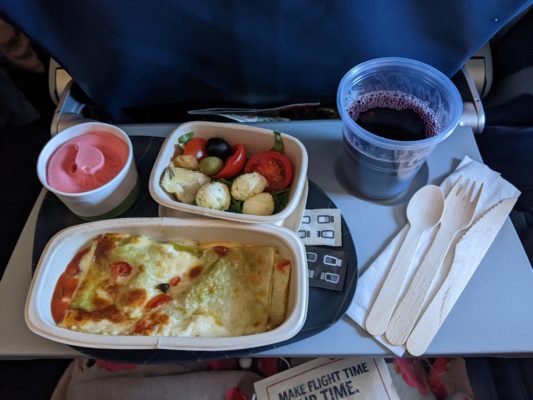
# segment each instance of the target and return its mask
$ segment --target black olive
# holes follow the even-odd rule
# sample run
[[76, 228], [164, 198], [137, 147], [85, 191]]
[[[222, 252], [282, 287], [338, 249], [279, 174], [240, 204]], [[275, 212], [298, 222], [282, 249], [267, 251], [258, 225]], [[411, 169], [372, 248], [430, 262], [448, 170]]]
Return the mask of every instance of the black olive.
[[165, 293], [169, 290], [170, 286], [168, 283], [162, 283], [156, 286], [156, 288], [162, 292]]
[[224, 139], [218, 138], [209, 138], [206, 144], [206, 150], [208, 155], [218, 157], [224, 160], [229, 157], [232, 153], [231, 147]]

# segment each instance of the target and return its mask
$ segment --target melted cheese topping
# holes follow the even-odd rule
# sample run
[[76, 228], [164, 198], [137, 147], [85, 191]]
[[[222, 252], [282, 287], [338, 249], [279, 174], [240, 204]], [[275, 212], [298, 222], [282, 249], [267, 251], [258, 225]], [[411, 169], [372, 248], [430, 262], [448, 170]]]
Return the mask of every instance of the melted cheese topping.
[[58, 326], [82, 332], [112, 335], [202, 336], [207, 337], [237, 336], [262, 332], [278, 326], [285, 318], [290, 271], [285, 260], [280, 262], [277, 248], [269, 246], [244, 246], [234, 243], [213, 243], [209, 244], [158, 242], [144, 236], [111, 233], [99, 236], [93, 240], [89, 248], [78, 254], [69, 265], [59, 280], [52, 301], [52, 312]]

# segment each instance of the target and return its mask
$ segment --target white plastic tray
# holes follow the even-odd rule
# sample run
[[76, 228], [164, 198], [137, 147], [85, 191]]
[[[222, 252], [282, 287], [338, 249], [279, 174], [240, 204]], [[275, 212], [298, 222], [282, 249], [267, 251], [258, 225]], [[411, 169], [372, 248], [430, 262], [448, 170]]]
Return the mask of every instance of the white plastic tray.
[[[71, 345], [94, 348], [125, 349], [164, 349], [210, 351], [231, 350], [258, 347], [283, 341], [289, 339], [298, 333], [304, 324], [307, 312], [308, 295], [307, 269], [305, 249], [295, 233], [285, 228], [268, 225], [245, 225], [226, 221], [206, 220], [187, 220], [171, 218], [126, 218], [122, 219], [92, 222], [65, 229], [53, 237], [47, 245], [40, 259], [30, 287], [25, 309], [26, 324], [36, 334], [55, 341]], [[215, 338], [157, 336], [117, 336], [82, 333], [59, 327], [54, 322], [51, 312], [51, 299], [57, 280], [76, 253], [93, 238], [97, 235], [106, 232], [122, 232], [132, 234], [147, 234], [157, 240], [169, 240], [190, 239], [205, 242], [224, 240], [251, 245], [273, 245], [278, 247], [282, 257], [291, 260], [293, 267], [289, 289], [289, 300], [286, 320], [278, 327], [270, 331], [253, 335]]]
[[164, 169], [168, 167], [174, 154], [179, 137], [186, 133], [193, 132], [195, 137], [206, 138], [217, 137], [222, 138], [232, 145], [243, 144], [249, 156], [272, 148], [274, 144], [274, 135], [272, 130], [252, 127], [244, 125], [206, 122], [190, 122], [181, 125], [168, 136], [162, 146], [151, 173], [149, 184], [150, 193], [154, 200], [164, 207], [188, 213], [229, 220], [250, 223], [258, 223], [275, 224], [289, 217], [294, 212], [298, 205], [307, 179], [308, 159], [306, 150], [300, 141], [286, 134], [282, 134], [285, 155], [291, 160], [295, 171], [293, 180], [291, 184], [288, 203], [284, 209], [275, 214], [267, 216], [249, 215], [209, 209], [183, 203], [178, 201], [161, 187], [160, 182]]

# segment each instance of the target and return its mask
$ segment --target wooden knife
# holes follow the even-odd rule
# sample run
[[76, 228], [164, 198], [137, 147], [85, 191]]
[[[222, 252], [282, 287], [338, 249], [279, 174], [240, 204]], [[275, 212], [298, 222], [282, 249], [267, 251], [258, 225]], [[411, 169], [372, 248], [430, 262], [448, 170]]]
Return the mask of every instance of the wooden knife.
[[490, 209], [470, 227], [456, 245], [454, 257], [450, 270], [443, 283], [423, 313], [409, 337], [406, 344], [407, 350], [413, 355], [417, 356], [423, 354], [426, 350], [454, 305], [486, 253], [516, 202], [518, 198], [509, 198], [502, 201]]

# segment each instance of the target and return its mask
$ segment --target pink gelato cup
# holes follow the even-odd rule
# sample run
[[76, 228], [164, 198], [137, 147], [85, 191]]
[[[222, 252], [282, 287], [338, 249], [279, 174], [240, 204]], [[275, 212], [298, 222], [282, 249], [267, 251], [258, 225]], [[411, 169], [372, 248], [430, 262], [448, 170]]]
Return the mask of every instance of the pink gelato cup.
[[74, 214], [85, 220], [97, 220], [117, 217], [125, 212], [133, 205], [139, 194], [138, 176], [133, 156], [132, 144], [127, 134], [116, 126], [98, 122], [87, 122], [67, 128], [52, 138], [41, 151], [37, 164], [37, 174], [44, 187], [56, 195]]

